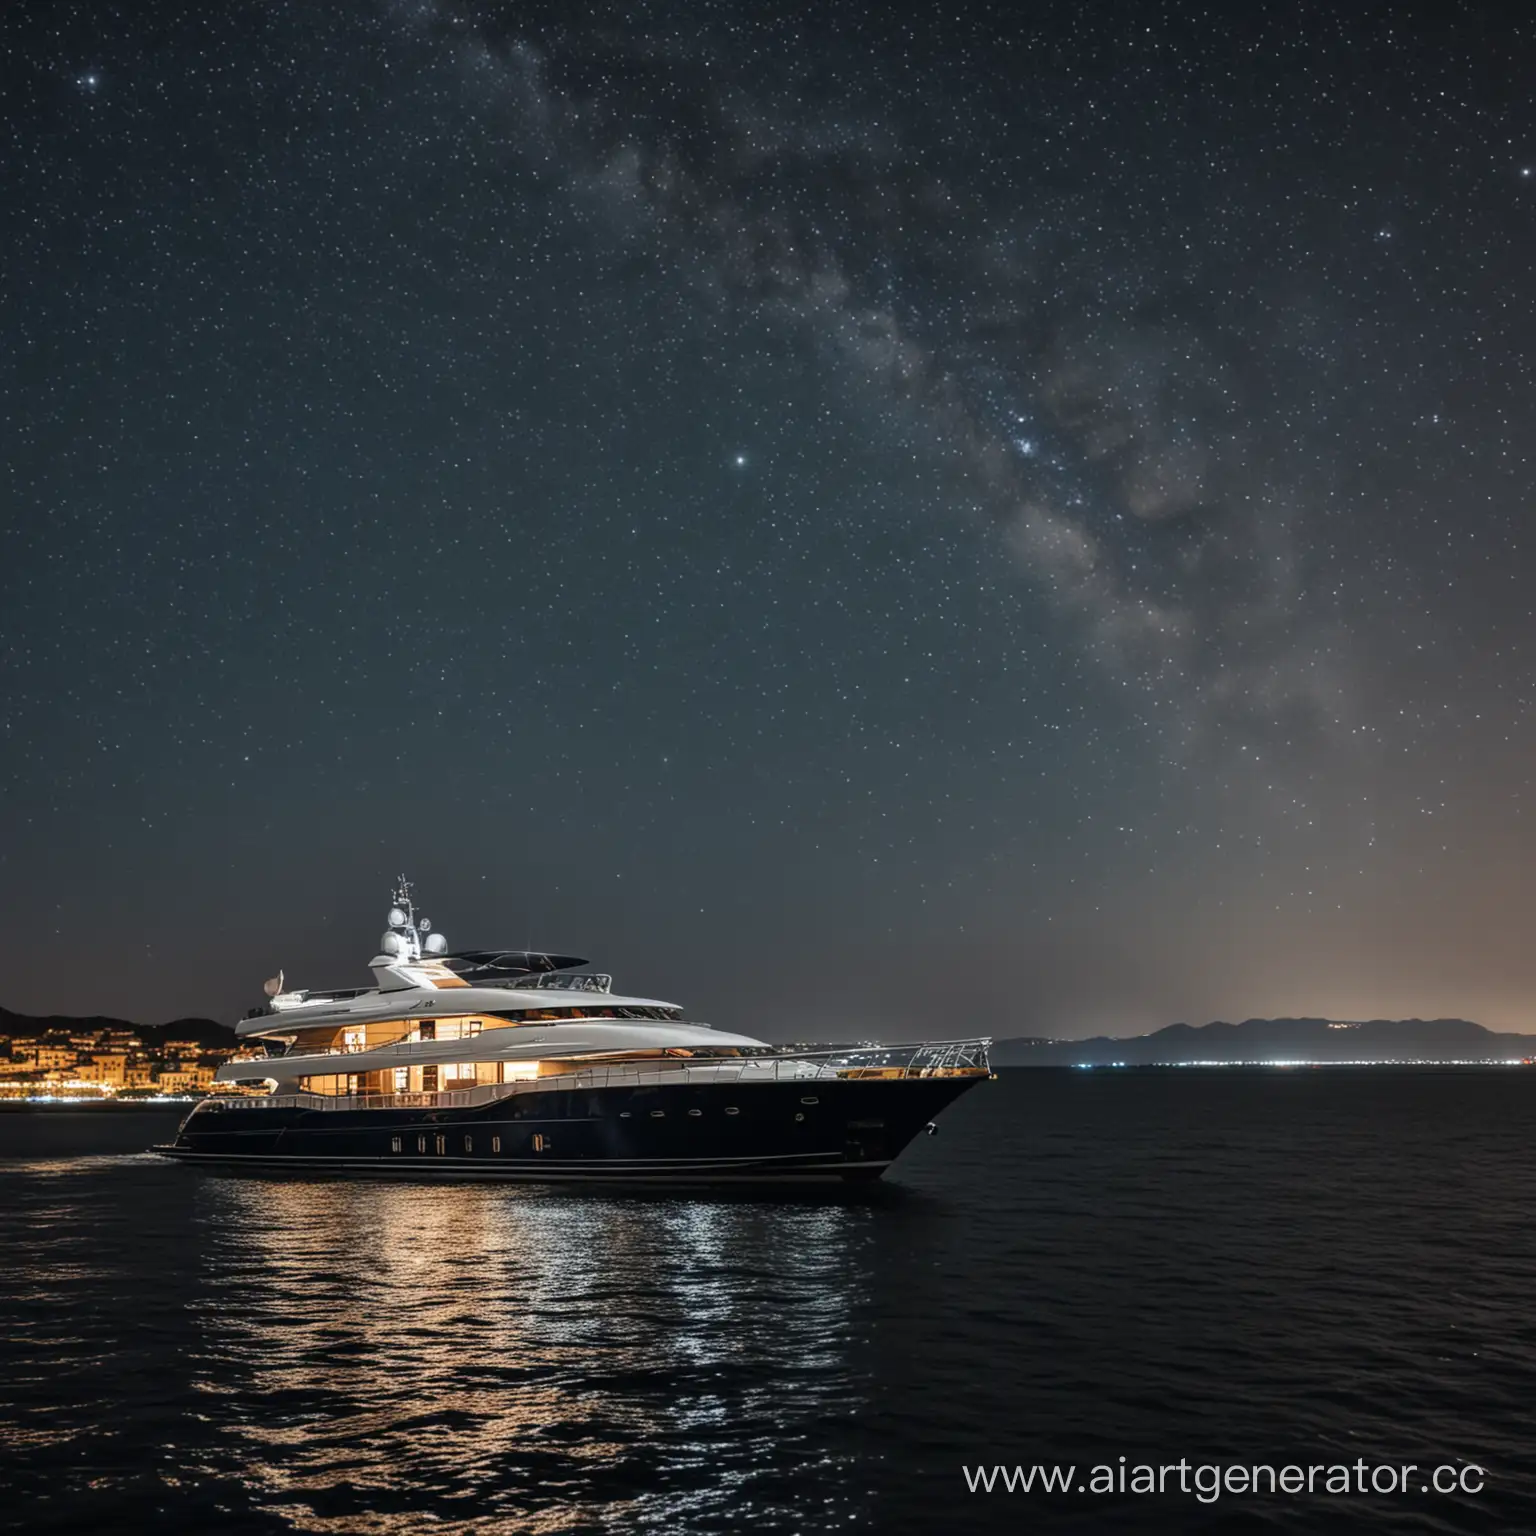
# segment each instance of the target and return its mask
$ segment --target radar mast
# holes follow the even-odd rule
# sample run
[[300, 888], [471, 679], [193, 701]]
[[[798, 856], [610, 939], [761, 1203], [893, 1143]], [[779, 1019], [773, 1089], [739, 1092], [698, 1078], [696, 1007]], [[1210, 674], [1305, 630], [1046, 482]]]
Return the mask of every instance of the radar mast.
[[387, 920], [388, 928], [381, 942], [381, 952], [392, 964], [413, 965], [428, 957], [444, 954], [448, 947], [443, 933], [433, 931], [430, 919], [425, 916], [418, 918], [414, 908], [412, 883], [402, 874], [397, 879]]

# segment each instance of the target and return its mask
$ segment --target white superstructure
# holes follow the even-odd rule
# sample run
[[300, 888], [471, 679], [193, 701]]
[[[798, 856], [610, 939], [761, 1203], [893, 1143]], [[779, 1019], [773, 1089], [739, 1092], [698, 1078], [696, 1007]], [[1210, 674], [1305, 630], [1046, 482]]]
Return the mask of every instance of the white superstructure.
[[777, 1052], [761, 1040], [684, 1021], [680, 1006], [660, 999], [613, 994], [611, 976], [577, 970], [584, 962], [576, 957], [524, 951], [449, 951], [444, 936], [415, 914], [410, 883], [402, 876], [397, 884], [379, 952], [370, 963], [376, 986], [353, 991], [281, 990], [281, 974], [269, 1002], [236, 1025], [239, 1036], [264, 1038], [283, 1051], [263, 1059], [230, 1062], [217, 1073], [222, 1082], [268, 1082], [274, 1091], [367, 1094], [435, 1092], [449, 1083], [484, 1085], [538, 1076], [543, 1063], [560, 1063], [563, 1076], [574, 1061], [654, 1060], [682, 1066]]

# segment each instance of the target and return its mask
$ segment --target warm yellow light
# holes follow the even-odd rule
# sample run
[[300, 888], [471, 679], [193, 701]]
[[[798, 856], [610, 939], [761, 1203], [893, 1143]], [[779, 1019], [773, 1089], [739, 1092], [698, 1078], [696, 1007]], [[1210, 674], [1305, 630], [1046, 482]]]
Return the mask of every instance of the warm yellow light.
[[536, 1079], [539, 1074], [539, 1063], [535, 1061], [513, 1061], [502, 1063], [502, 1081], [515, 1081]]

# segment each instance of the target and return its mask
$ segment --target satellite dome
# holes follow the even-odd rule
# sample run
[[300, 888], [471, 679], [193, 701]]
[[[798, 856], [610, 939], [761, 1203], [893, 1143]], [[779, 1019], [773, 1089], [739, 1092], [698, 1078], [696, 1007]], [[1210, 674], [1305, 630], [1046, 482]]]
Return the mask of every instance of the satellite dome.
[[392, 907], [389, 912], [387, 920], [392, 929], [403, 926], [406, 921], [406, 914], [400, 907]]
[[385, 934], [381, 942], [382, 952], [388, 955], [399, 956], [405, 952], [405, 944], [401, 935], [392, 931]]
[[425, 943], [426, 953], [435, 955], [445, 953], [448, 947], [445, 935], [441, 932], [432, 932], [427, 937]]

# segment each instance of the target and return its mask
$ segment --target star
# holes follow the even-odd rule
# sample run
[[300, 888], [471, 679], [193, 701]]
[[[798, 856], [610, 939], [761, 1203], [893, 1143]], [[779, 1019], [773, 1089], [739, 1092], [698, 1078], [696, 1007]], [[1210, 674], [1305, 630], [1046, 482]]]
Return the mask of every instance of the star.
[[[735, 996], [738, 932], [796, 930], [797, 980], [835, 977], [848, 930], [893, 969], [931, 927], [969, 937], [982, 967], [1011, 965], [1012, 932], [1070, 907], [1088, 949], [1116, 957], [1087, 977], [1043, 946], [1040, 1022], [1204, 1012], [1420, 1011], [1423, 974], [1464, 976], [1443, 1008], [1524, 1029], [1516, 930], [1535, 893], [1524, 615], [1536, 561], [1520, 520], [1536, 489], [1518, 410], [1529, 361], [1507, 316], [1515, 241], [1505, 167], [1536, 198], [1536, 141], [1481, 99], [1476, 82], [1501, 67], [1491, 28], [1393, 13], [1393, 61], [1438, 107], [1416, 119], [1414, 154], [1433, 169], [1406, 191], [1392, 159], [1401, 104], [1348, 65], [1383, 41], [1368, 7], [1337, 7], [1336, 48], [1291, 80], [1279, 115], [1261, 10], [1241, 7], [1194, 43], [1147, 7], [1147, 68], [1059, 113], [1115, 42], [1108, 8], [1031, 7], [1030, 45], [1052, 61], [1045, 104], [1020, 91], [1010, 8], [962, 7], [958, 26], [815, 28], [815, 70], [749, 27], [655, 42], [639, 17], [563, 15], [557, 38], [523, 8], [419, 0], [317, 32], [306, 7], [236, 7], [218, 42], [155, 0], [14, 40], [47, 117], [10, 182], [6, 274], [33, 347], [47, 338], [48, 388], [0, 391], [28, 548], [6, 571], [0, 649], [24, 659], [7, 692], [0, 790], [26, 829], [7, 843], [0, 924], [39, 923], [0, 1000], [29, 1013], [239, 1014], [248, 1002], [216, 931], [261, 931], [285, 880], [229, 882], [227, 864], [256, 835], [338, 850], [335, 882], [367, 893], [432, 832], [388, 812], [422, 797], [554, 875], [549, 936], [584, 933], [582, 886], [560, 874], [571, 827], [610, 874], [667, 863], [668, 877], [623, 940], [637, 949], [688, 919], [704, 958], [699, 996]], [[1347, 931], [1257, 924], [1272, 885], [1383, 909]], [[203, 197], [207, 143], [233, 148], [263, 195], [215, 237]], [[268, 783], [257, 746], [276, 702], [298, 772]], [[164, 989], [138, 957], [179, 924], [188, 960]], [[737, 1023], [791, 1033], [775, 994], [748, 989]], [[1233, 926], [1215, 981], [1190, 906]], [[474, 909], [528, 915], [515, 883], [497, 870]], [[314, 98], [324, 122], [295, 156], [287, 101]], [[686, 892], [735, 880], [739, 897], [698, 919]], [[400, 641], [398, 613], [474, 612]], [[109, 892], [131, 884], [144, 917], [116, 924]], [[175, 338], [156, 389], [135, 386], [165, 337]], [[423, 756], [418, 739], [452, 725], [459, 751]], [[1220, 143], [1187, 126], [1190, 105], [1231, 128]], [[1404, 973], [1388, 964], [1407, 931], [1424, 939]], [[382, 725], [355, 702], [378, 692], [397, 701]], [[106, 958], [88, 977], [69, 969], [84, 942]], [[904, 993], [891, 1030], [928, 1027]], [[133, 602], [71, 603], [117, 583]], [[1151, 868], [1172, 899], [1141, 907]], [[79, 447], [52, 453], [67, 408]], [[1319, 122], [1351, 123], [1319, 156]], [[284, 637], [250, 650], [253, 621]], [[216, 917], [187, 894], [218, 890]]]

